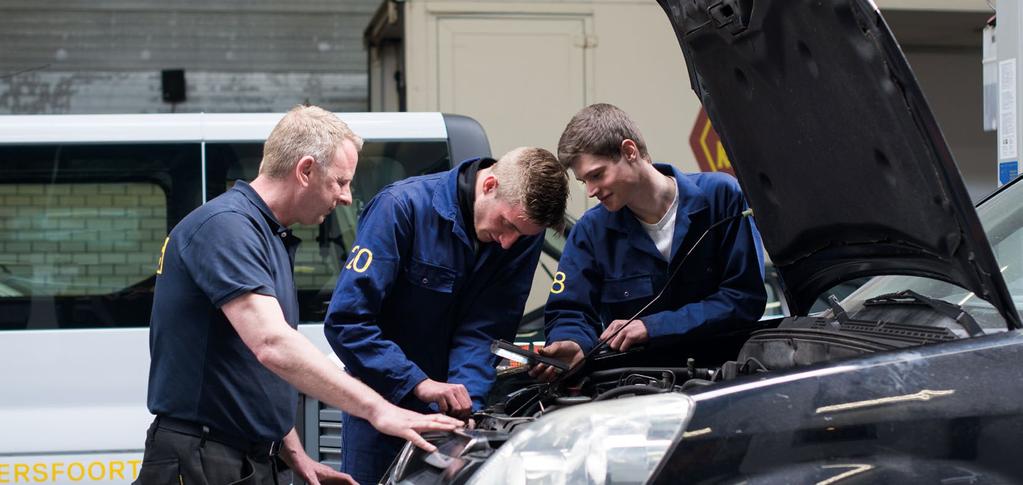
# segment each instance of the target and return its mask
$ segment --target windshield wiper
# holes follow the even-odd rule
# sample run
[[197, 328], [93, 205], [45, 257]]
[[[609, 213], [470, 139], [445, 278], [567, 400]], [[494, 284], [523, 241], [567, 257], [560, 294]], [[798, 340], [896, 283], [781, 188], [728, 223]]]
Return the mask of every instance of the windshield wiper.
[[877, 296], [864, 301], [864, 306], [883, 305], [919, 305], [926, 306], [938, 313], [952, 319], [961, 325], [971, 337], [983, 335], [984, 331], [970, 314], [963, 310], [961, 306], [937, 299], [928, 297], [908, 289], [899, 292], [889, 293]]

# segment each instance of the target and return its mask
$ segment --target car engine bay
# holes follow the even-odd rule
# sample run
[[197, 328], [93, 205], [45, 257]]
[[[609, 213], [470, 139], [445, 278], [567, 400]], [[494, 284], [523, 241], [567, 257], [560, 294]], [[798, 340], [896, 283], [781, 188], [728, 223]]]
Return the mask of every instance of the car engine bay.
[[529, 376], [527, 366], [510, 367], [500, 372], [485, 409], [474, 414], [472, 430], [427, 436], [438, 447], [438, 452], [428, 454], [408, 445], [400, 455], [389, 474], [393, 483], [466, 483], [480, 466], [516, 433], [545, 415], [578, 405], [630, 397], [673, 393], [696, 394], [736, 379], [867, 354], [965, 338], [981, 331], [969, 315], [951, 304], [926, 302], [915, 296], [902, 292], [871, 298], [851, 318], [835, 299], [827, 311], [812, 316], [792, 317], [760, 322], [755, 327], [733, 333], [693, 339], [673, 345], [631, 349], [624, 353], [605, 350], [598, 352], [564, 378], [550, 383], [539, 383]]

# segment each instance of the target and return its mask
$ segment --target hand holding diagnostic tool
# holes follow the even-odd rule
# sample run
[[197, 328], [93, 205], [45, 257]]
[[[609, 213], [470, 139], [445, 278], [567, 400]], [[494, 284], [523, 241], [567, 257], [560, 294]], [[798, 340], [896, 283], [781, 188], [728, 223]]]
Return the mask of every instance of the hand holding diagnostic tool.
[[491, 353], [503, 358], [507, 358], [511, 361], [527, 365], [544, 364], [558, 369], [563, 372], [569, 368], [568, 364], [556, 359], [544, 356], [532, 351], [526, 350], [507, 342], [500, 340], [493, 340], [491, 344]]

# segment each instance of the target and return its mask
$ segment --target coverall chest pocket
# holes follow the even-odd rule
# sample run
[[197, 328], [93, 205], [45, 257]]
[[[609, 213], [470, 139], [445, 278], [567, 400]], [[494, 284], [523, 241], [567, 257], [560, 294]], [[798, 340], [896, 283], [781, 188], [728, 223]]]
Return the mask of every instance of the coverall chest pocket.
[[699, 283], [709, 279], [715, 278], [718, 273], [716, 268], [714, 247], [710, 244], [702, 244], [693, 250], [683, 266], [680, 270], [676, 280], [684, 284], [688, 284]]
[[602, 301], [605, 303], [616, 303], [649, 298], [653, 296], [653, 287], [652, 276], [648, 275], [639, 275], [610, 279], [606, 280], [602, 292]]
[[413, 259], [410, 263], [406, 272], [406, 276], [410, 283], [421, 288], [441, 293], [452, 293], [456, 278], [456, 272], [452, 269], [437, 265], [421, 261], [417, 259]]

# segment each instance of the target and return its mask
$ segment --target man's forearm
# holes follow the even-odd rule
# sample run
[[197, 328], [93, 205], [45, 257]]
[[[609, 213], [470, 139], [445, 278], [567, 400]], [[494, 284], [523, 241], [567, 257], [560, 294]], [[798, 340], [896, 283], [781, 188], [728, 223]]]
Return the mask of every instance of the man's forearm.
[[335, 365], [302, 335], [289, 327], [280, 340], [273, 344], [276, 348], [270, 351], [266, 360], [260, 359], [263, 364], [304, 393], [353, 415], [372, 421], [372, 414], [388, 402], [370, 388], [341, 370]]
[[[367, 386], [341, 371], [306, 338], [286, 324], [276, 299], [262, 295], [250, 294], [238, 298], [223, 306], [223, 310], [246, 344], [262, 364], [302, 392], [356, 416], [372, 421], [373, 415], [386, 405], [387, 401]], [[240, 325], [234, 322], [247, 322]]]

